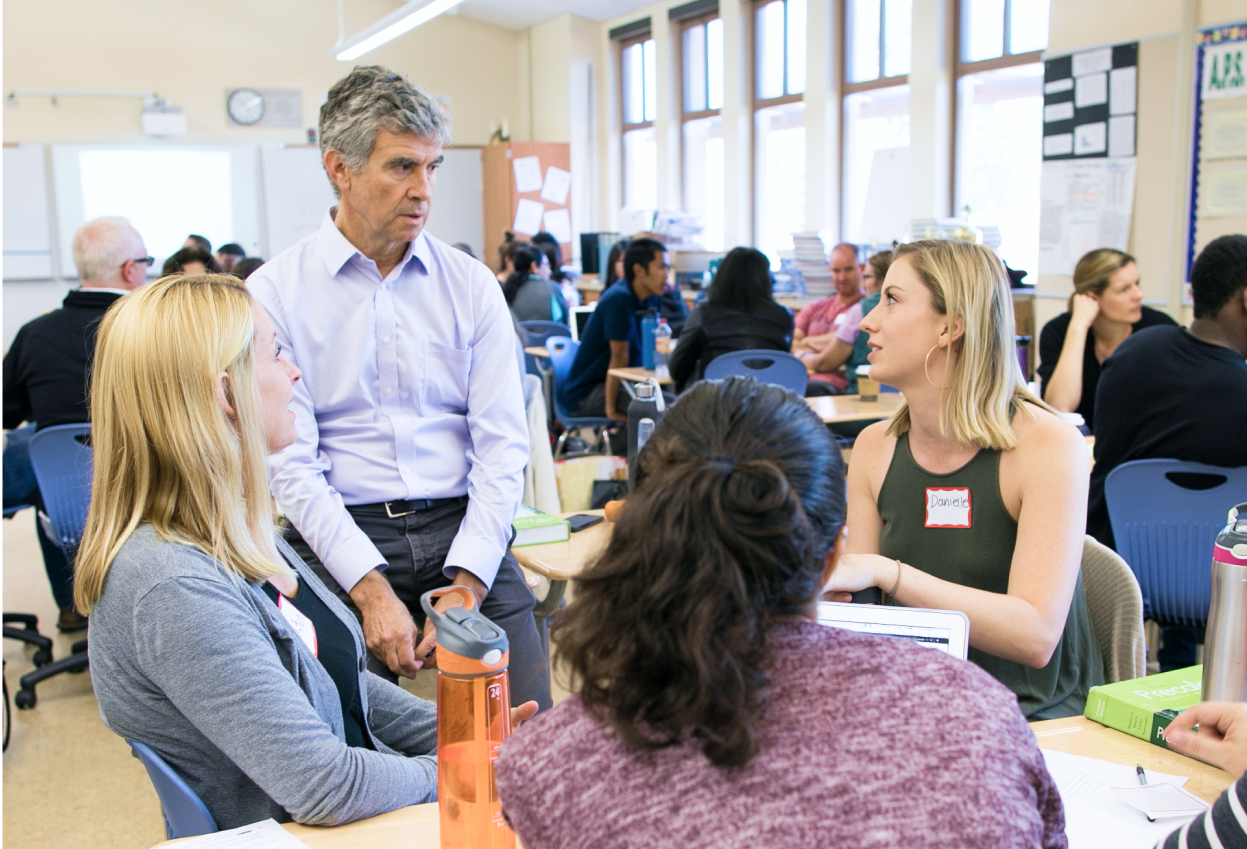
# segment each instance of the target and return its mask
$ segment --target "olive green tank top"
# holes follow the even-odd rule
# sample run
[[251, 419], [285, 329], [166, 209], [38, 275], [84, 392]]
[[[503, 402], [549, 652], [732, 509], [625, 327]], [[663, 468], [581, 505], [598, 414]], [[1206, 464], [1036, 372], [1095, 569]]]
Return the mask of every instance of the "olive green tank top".
[[[907, 434], [901, 434], [876, 503], [882, 522], [880, 552], [943, 580], [994, 593], [1006, 594], [1018, 525], [1004, 506], [999, 487], [999, 450], [981, 450], [961, 468], [947, 474], [934, 474], [919, 467], [910, 453]], [[1090, 625], [1080, 572], [1063, 635], [1048, 665], [1039, 670], [971, 648], [968, 658], [1016, 693], [1022, 712], [1030, 719], [1049, 719], [1083, 714], [1088, 688], [1104, 683], [1103, 662]]]

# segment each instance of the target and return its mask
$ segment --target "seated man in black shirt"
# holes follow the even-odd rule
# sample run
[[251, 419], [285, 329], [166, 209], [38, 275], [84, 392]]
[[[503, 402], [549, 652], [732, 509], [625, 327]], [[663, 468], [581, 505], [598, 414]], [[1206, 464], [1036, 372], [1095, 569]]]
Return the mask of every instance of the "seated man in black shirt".
[[[1215, 239], [1200, 253], [1190, 273], [1195, 317], [1189, 328], [1158, 326], [1132, 334], [1104, 364], [1095, 400], [1095, 463], [1089, 483], [1088, 532], [1106, 545], [1115, 546], [1104, 495], [1104, 480], [1115, 467], [1133, 460], [1165, 458], [1233, 468], [1247, 465], [1247, 442], [1241, 438], [1247, 415], [1247, 261], [1247, 235], [1231, 235]], [[1163, 669], [1194, 664], [1194, 640], [1188, 642], [1188, 650], [1171, 657], [1176, 635], [1167, 633], [1161, 659]]]
[[[3, 428], [9, 430], [4, 455], [4, 507], [25, 503], [41, 507], [41, 499], [30, 468], [28, 442], [35, 429], [89, 421], [88, 376], [99, 321], [116, 299], [145, 283], [147, 270], [152, 261], [138, 232], [124, 218], [104, 217], [85, 223], [74, 236], [72, 250], [82, 287], [68, 292], [62, 307], [28, 322], [18, 332], [3, 361]], [[86, 629], [87, 620], [74, 610], [72, 596], [72, 570], [59, 546], [48, 538], [36, 519], [36, 528], [53, 594], [60, 612], [57, 626], [64, 632]]]

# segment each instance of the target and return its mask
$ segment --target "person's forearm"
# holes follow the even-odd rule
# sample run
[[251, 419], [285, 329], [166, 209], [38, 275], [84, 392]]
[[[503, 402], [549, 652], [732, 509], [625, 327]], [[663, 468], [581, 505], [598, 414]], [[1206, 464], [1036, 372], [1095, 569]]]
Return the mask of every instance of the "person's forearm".
[[833, 373], [840, 369], [847, 361], [852, 351], [852, 345], [845, 343], [836, 337], [831, 344], [827, 345], [814, 357], [808, 358], [810, 366], [818, 373]]
[[608, 368], [605, 384], [605, 395], [604, 402], [606, 417], [619, 420], [624, 414], [620, 413], [616, 408], [617, 395], [620, 387], [620, 379], [611, 374], [609, 370], [618, 367], [612, 362]]
[[[970, 642], [972, 646], [989, 654], [1036, 668], [1046, 666], [1064, 630], [1064, 617], [1053, 635], [1053, 623], [1046, 622], [1038, 609], [1022, 597], [989, 592], [942, 580], [905, 563], [895, 600], [904, 606], [933, 609], [960, 610], [970, 619]], [[894, 564], [888, 575], [880, 575], [877, 585], [886, 591], [895, 586], [896, 573]]]
[[1074, 412], [1081, 402], [1082, 390], [1082, 372], [1087, 334], [1085, 329], [1079, 329], [1071, 324], [1067, 332], [1057, 364], [1051, 377], [1043, 387], [1044, 400], [1059, 411], [1066, 412]]

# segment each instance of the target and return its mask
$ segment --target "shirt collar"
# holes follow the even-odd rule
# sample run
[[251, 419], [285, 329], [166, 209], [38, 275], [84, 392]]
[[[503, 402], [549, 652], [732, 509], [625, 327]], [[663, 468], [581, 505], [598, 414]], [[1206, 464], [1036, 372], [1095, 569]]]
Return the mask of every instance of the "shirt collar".
[[[327, 212], [322, 222], [318, 236], [321, 252], [330, 276], [336, 276], [355, 255], [363, 256], [359, 249], [347, 239], [334, 222], [335, 206]], [[432, 253], [423, 230], [408, 246], [407, 250], [399, 265], [404, 267], [413, 257], [419, 261], [422, 269], [426, 274], [431, 266]]]

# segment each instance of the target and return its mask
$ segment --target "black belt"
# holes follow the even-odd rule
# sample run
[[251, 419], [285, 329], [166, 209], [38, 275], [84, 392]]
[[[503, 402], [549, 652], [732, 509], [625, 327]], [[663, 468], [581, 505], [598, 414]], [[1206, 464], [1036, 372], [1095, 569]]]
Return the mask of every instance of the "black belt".
[[465, 504], [469, 498], [465, 496], [435, 499], [419, 499], [411, 500], [405, 499], [379, 503], [347, 506], [350, 512], [376, 513], [383, 513], [390, 518], [396, 518], [443, 506]]

